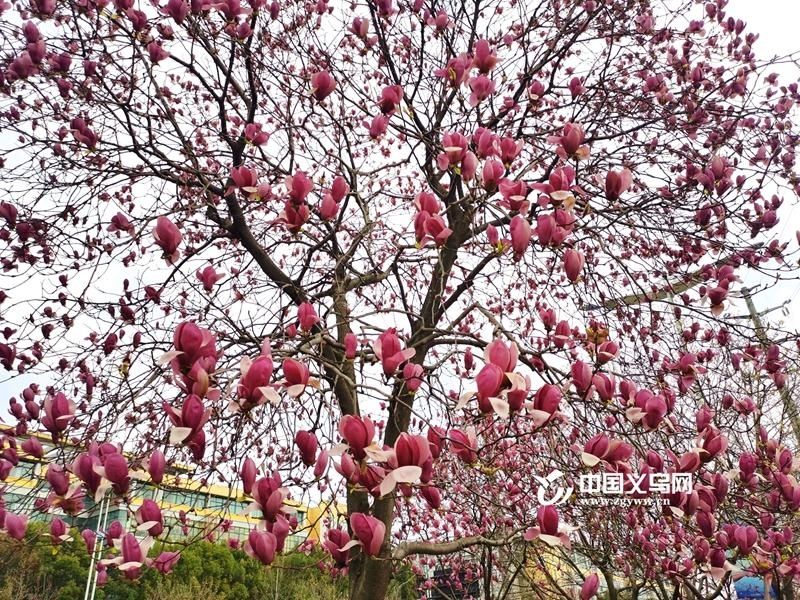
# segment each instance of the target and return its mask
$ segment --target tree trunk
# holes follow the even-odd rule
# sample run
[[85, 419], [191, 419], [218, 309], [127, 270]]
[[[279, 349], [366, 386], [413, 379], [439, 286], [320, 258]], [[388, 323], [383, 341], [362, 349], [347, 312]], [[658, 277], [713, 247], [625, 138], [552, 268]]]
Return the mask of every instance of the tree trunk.
[[349, 596], [350, 600], [382, 600], [386, 597], [392, 573], [391, 565], [390, 561], [367, 557], [360, 561], [360, 566], [358, 574], [354, 577], [353, 571], [350, 572], [350, 589]]
[[[390, 547], [389, 542], [394, 509], [394, 498], [392, 494], [385, 498], [375, 501], [372, 512], [374, 516], [387, 524], [384, 542], [380, 557], [375, 558], [366, 556], [359, 547], [354, 547], [350, 552], [351, 557], [349, 575], [349, 582], [350, 586], [349, 595], [350, 600], [381, 600], [385, 598], [392, 575], [392, 563], [390, 559]], [[359, 512], [368, 512], [369, 508], [368, 497], [365, 491], [351, 491], [348, 495], [348, 513]]]

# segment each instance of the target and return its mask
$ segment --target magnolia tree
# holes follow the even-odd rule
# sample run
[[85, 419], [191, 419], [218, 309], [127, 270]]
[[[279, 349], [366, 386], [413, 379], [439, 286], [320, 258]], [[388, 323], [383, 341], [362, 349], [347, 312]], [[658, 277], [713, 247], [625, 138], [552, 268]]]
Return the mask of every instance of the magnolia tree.
[[[718, 0], [709, 3], [638, 0], [280, 2], [224, 0], [36, 0], [0, 4], [0, 122], [2, 126], [2, 367], [25, 388], [10, 404], [0, 474], [5, 477], [22, 453], [42, 457], [42, 446], [25, 432], [48, 431], [58, 450], [46, 456], [48, 494], [36, 509], [77, 515], [102, 498], [125, 505], [136, 477], [164, 486], [164, 471], [179, 463], [201, 482], [231, 484], [254, 503], [247, 552], [269, 565], [297, 525], [286, 501], [346, 505], [347, 526], [329, 528], [322, 541], [332, 575], [348, 577], [351, 599], [382, 599], [397, 568], [410, 563], [423, 578], [440, 562], [484, 582], [482, 595], [501, 598], [523, 580], [554, 596], [652, 592], [662, 598], [726, 596], [731, 581], [745, 574], [761, 574], [790, 599], [800, 565], [793, 520], [800, 503], [794, 453], [800, 432], [791, 392], [795, 339], [747, 316], [742, 290], [789, 280], [796, 250], [781, 236], [798, 189], [795, 160], [797, 84], [785, 84], [754, 53], [757, 37]], [[99, 564], [134, 579], [147, 567], [168, 571], [179, 555], [147, 552], [166, 532], [160, 506], [150, 500], [137, 510], [138, 530], [105, 532], [116, 544]], [[27, 516], [8, 509], [1, 517], [5, 534], [22, 539]], [[55, 543], [69, 532], [60, 517], [50, 528]]]

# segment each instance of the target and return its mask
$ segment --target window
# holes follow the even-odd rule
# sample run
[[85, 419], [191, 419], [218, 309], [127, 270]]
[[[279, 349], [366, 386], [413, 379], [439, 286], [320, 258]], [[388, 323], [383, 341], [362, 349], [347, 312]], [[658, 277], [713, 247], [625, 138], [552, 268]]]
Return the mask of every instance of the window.
[[11, 471], [9, 476], [12, 478], [29, 479], [35, 479], [35, 469], [36, 465], [35, 463], [20, 461]]

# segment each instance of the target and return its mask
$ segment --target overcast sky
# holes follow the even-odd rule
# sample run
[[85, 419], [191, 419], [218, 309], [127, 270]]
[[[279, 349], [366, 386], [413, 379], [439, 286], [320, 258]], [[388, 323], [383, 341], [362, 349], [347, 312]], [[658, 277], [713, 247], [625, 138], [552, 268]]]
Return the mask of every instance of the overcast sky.
[[748, 24], [748, 30], [761, 34], [756, 50], [758, 56], [765, 58], [775, 54], [782, 55], [800, 50], [800, 43], [797, 36], [797, 25], [800, 20], [800, 2], [796, 0], [730, 0], [727, 11], [731, 16], [739, 17]]
[[[796, 52], [800, 55], [800, 40], [797, 34], [797, 26], [800, 21], [800, 0], [730, 0], [726, 10], [729, 15], [744, 20], [747, 24], [747, 31], [758, 33], [760, 37], [754, 48], [757, 56], [763, 60]], [[790, 319], [794, 321], [800, 320], [800, 282], [787, 282], [770, 290], [769, 298], [757, 297], [758, 308], [762, 310], [786, 301], [791, 301]], [[4, 381], [8, 373], [0, 373], [0, 420], [7, 418], [7, 403], [9, 395], [18, 394], [29, 382], [40, 380], [35, 377], [21, 377], [13, 381]], [[777, 229], [780, 240], [790, 240], [790, 250], [795, 250], [797, 243], [794, 239], [794, 234], [800, 227], [800, 210], [796, 205], [792, 211], [785, 210], [781, 217], [781, 223]], [[788, 82], [797, 76], [797, 69], [787, 67], [774, 69]], [[752, 286], [768, 282], [754, 281], [743, 281], [744, 285]]]

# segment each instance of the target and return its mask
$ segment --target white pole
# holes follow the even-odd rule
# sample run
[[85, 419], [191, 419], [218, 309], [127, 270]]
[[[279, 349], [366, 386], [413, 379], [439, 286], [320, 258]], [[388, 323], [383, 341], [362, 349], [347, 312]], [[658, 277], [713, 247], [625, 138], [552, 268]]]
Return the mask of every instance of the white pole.
[[110, 502], [105, 495], [101, 500], [97, 526], [95, 531], [96, 537], [92, 553], [84, 596], [84, 600], [94, 600], [96, 587], [97, 571], [95, 567], [101, 553], [104, 535]]

